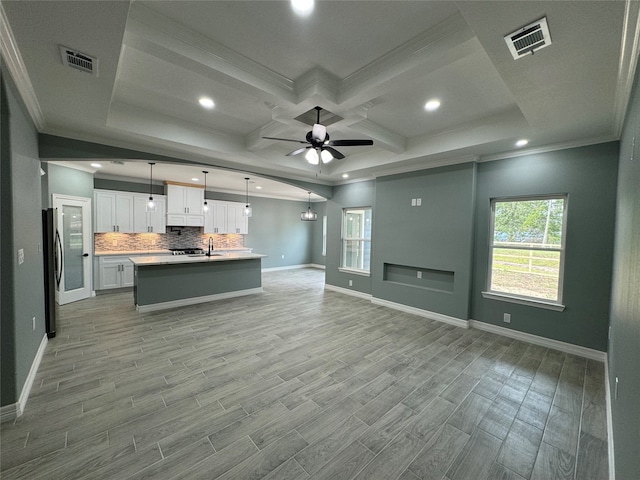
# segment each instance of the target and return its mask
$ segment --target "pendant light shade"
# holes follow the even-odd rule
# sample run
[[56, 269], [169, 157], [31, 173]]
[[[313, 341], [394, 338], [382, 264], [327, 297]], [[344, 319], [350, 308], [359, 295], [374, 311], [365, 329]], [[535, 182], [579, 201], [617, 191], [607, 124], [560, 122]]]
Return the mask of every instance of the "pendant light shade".
[[207, 214], [206, 213], [209, 211], [209, 207], [206, 198], [206, 190], [207, 184], [206, 180], [208, 172], [209, 171], [202, 171], [204, 174], [204, 194], [203, 213]]
[[317, 219], [317, 212], [311, 210], [311, 205], [310, 198], [311, 192], [308, 192], [309, 198], [308, 209], [305, 211], [301, 212], [301, 221], [316, 221]]
[[248, 191], [248, 189], [249, 177], [245, 177], [246, 187], [246, 204], [244, 209], [243, 210], [243, 215], [247, 217], [251, 217], [252, 215], [252, 209], [249, 202]]
[[152, 179], [153, 165], [155, 165], [155, 162], [148, 162], [150, 166], [150, 179], [149, 194], [149, 198], [147, 203], [146, 210], [148, 212], [155, 212], [156, 210], [156, 203], [153, 198], [152, 191]]

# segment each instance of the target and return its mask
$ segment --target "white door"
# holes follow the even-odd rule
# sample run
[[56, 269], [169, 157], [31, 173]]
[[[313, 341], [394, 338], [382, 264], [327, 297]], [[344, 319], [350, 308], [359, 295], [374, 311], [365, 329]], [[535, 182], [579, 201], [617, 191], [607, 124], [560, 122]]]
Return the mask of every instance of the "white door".
[[61, 305], [90, 297], [91, 293], [92, 240], [91, 229], [91, 200], [87, 198], [73, 197], [53, 194], [53, 206], [56, 210], [57, 220], [56, 227], [59, 240], [55, 246], [58, 266], [57, 279], [56, 302]]

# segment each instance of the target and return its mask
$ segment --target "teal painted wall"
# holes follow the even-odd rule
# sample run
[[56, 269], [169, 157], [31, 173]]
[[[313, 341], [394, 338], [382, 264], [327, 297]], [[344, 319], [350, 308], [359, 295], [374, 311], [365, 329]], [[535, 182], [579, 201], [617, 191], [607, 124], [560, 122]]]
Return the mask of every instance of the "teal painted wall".
[[[3, 406], [17, 402], [45, 332], [44, 317], [44, 302], [41, 212], [41, 187], [40, 164], [37, 147], [37, 132], [8, 74], [3, 69], [0, 81], [2, 96], [1, 160], [2, 164], [2, 202], [0, 206], [2, 225], [2, 285], [1, 292], [2, 312], [1, 321], [2, 349], [1, 358], [0, 401]], [[24, 250], [24, 263], [18, 264], [18, 249]], [[32, 328], [32, 317], [36, 317], [36, 329]]]
[[[343, 209], [353, 207], [372, 207], [374, 213], [373, 224], [374, 233], [376, 227], [375, 218], [375, 181], [368, 181], [343, 185], [334, 187], [333, 197], [327, 201], [326, 212], [328, 217], [326, 266], [325, 283], [367, 294], [371, 294], [371, 277], [349, 273], [339, 271], [341, 256], [341, 243], [342, 213]], [[353, 286], [348, 286], [349, 280], [352, 280]]]
[[[378, 178], [376, 182], [376, 195], [374, 217], [372, 295], [377, 298], [463, 319], [468, 319], [470, 304], [470, 284], [471, 280], [474, 202], [475, 164], [464, 164]], [[411, 206], [411, 200], [421, 198], [422, 206]], [[422, 280], [417, 279], [417, 271], [421, 272]]]
[[63, 166], [51, 164], [47, 164], [47, 173], [44, 177], [47, 179], [48, 197], [48, 206], [52, 207], [52, 194], [68, 195], [77, 197], [88, 198], [93, 202], [93, 174], [83, 171]]
[[[618, 142], [590, 146], [478, 164], [477, 179], [475, 254], [473, 288], [472, 319], [602, 351], [606, 351], [611, 283], [618, 155]], [[487, 289], [486, 283], [488, 267], [490, 215], [490, 202], [492, 198], [542, 194], [568, 194], [568, 214], [567, 218], [563, 302], [567, 309], [560, 312], [484, 298], [480, 293]], [[503, 313], [511, 313], [511, 324], [502, 323]]]
[[[608, 357], [613, 432], [616, 479], [636, 479], [640, 470], [640, 458], [638, 445], [640, 445], [640, 264], [640, 161], [640, 72], [636, 77], [635, 84], [620, 143], [615, 252], [613, 267], [613, 283], [611, 305], [611, 334]], [[616, 400], [614, 393], [616, 376], [619, 380], [619, 394]]]

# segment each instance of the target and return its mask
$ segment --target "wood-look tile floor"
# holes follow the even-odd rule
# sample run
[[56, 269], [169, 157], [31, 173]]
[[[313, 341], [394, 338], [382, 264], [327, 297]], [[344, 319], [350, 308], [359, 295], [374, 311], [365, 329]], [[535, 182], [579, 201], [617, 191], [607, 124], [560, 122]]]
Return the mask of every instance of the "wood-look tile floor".
[[264, 294], [146, 314], [136, 313], [131, 293], [106, 294], [59, 308], [58, 335], [49, 342], [23, 416], [1, 427], [1, 477], [5, 479], [276, 479], [482, 480], [487, 479], [606, 479], [608, 470], [603, 364], [477, 330], [466, 330], [371, 304], [365, 300], [323, 290], [324, 271], [303, 269], [263, 274]]

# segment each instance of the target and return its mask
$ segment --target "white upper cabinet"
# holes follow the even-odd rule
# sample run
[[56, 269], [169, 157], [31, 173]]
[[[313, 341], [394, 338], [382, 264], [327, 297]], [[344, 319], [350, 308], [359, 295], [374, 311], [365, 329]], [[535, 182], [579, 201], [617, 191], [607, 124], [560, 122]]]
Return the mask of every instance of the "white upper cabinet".
[[167, 206], [166, 225], [171, 226], [204, 226], [204, 214], [202, 209], [204, 200], [204, 189], [200, 187], [190, 187], [190, 186], [167, 183], [165, 186], [165, 190], [167, 197]]
[[205, 224], [204, 233], [227, 234], [227, 233], [248, 234], [248, 218], [243, 215], [244, 204], [232, 202], [218, 201], [208, 201], [209, 211], [205, 216]]
[[134, 231], [133, 218], [133, 199], [134, 195], [132, 193], [103, 190], [94, 190], [94, 232], [99, 233], [115, 232], [126, 233], [131, 233]]
[[153, 212], [147, 212], [147, 205], [149, 196], [145, 194], [135, 194], [133, 199], [134, 207], [134, 233], [166, 233], [166, 197], [159, 195], [154, 195], [153, 197], [156, 204], [156, 210]]

